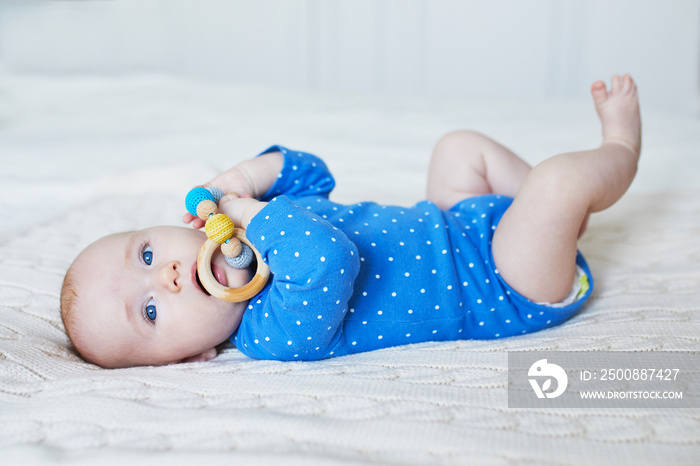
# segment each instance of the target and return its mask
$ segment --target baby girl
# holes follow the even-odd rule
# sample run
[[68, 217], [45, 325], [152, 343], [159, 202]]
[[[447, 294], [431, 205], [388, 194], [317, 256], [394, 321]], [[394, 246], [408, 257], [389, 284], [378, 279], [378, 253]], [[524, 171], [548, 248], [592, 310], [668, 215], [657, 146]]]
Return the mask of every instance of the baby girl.
[[[553, 156], [532, 168], [509, 150], [481, 134], [460, 130], [444, 136], [434, 148], [428, 178], [427, 200], [410, 207], [384, 206], [369, 201], [345, 206], [328, 200], [335, 181], [321, 158], [277, 145], [217, 176], [207, 184], [242, 196], [225, 195], [218, 206], [245, 234], [272, 272], [264, 288], [249, 301], [234, 303], [215, 299], [201, 285], [196, 272], [197, 255], [206, 237], [200, 229], [204, 222], [188, 213], [183, 220], [196, 228], [157, 227], [103, 237], [82, 251], [67, 272], [61, 296], [61, 312], [68, 336], [83, 359], [107, 368], [210, 360], [216, 356], [218, 346], [229, 339], [243, 354], [260, 359], [313, 360], [426, 341], [505, 338], [561, 324], [577, 312], [592, 293], [592, 274], [576, 246], [590, 214], [610, 207], [625, 193], [635, 176], [641, 147], [641, 128], [636, 86], [630, 76], [613, 76], [610, 88], [598, 80], [590, 88], [602, 127], [602, 144], [596, 149]], [[250, 280], [256, 266], [240, 269], [230, 268], [221, 253], [214, 253], [211, 267], [216, 280], [225, 287], [240, 287]]]

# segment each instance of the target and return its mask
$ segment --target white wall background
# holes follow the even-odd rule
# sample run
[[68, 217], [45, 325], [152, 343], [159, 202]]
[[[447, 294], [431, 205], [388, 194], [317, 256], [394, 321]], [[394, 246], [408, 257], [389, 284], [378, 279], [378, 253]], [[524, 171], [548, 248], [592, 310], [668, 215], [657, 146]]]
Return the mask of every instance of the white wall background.
[[631, 72], [641, 86], [644, 108], [700, 117], [700, 0], [493, 0], [130, 0], [76, 1], [0, 0], [0, 66], [5, 72], [38, 73], [165, 73], [220, 80], [331, 91], [508, 99], [577, 98], [587, 94], [590, 82], [617, 73]]

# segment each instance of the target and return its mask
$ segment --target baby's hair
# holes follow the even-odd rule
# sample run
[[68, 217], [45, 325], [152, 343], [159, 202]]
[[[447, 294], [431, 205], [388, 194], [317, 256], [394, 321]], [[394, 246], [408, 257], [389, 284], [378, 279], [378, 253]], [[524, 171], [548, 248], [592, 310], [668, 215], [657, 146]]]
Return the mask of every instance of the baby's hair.
[[72, 342], [74, 342], [73, 333], [75, 329], [75, 313], [73, 312], [78, 300], [77, 283], [77, 278], [72, 266], [71, 266], [66, 273], [62, 285], [60, 299], [60, 313], [67, 335]]
[[73, 347], [79, 356], [84, 360], [91, 363], [101, 365], [79, 344], [79, 333], [76, 314], [75, 310], [78, 305], [79, 298], [78, 289], [79, 285], [77, 275], [74, 269], [73, 265], [71, 265], [65, 275], [61, 291], [60, 302], [60, 312], [67, 336], [71, 342]]

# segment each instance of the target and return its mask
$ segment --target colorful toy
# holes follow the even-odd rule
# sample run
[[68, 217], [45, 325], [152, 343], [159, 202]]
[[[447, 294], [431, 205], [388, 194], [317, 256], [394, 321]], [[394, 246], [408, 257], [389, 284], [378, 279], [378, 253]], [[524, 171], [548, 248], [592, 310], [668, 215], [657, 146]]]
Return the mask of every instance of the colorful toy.
[[[266, 284], [270, 271], [268, 266], [263, 261], [259, 253], [247, 239], [245, 235], [245, 230], [235, 228], [233, 222], [228, 216], [218, 213], [218, 203], [223, 195], [222, 191], [215, 187], [199, 187], [193, 189], [187, 194], [185, 202], [188, 212], [206, 222], [204, 227], [207, 238], [199, 253], [197, 261], [197, 272], [202, 286], [213, 296], [219, 299], [231, 302], [239, 302], [248, 300], [257, 294]], [[257, 260], [257, 270], [250, 282], [240, 288], [230, 288], [220, 284], [214, 277], [211, 267], [211, 260], [216, 248], [220, 248], [229, 266], [240, 269], [248, 267], [251, 263], [254, 256]]]

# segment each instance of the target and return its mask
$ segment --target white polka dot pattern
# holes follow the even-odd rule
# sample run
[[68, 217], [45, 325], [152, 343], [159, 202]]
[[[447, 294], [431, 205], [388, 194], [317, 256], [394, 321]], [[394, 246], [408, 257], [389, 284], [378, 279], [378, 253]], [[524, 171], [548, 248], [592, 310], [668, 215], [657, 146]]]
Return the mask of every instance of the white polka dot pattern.
[[[576, 312], [584, 300], [556, 309], [530, 303], [507, 286], [500, 278], [490, 256], [491, 238], [499, 219], [511, 202], [510, 198], [492, 195], [468, 199], [445, 212], [426, 200], [413, 207], [385, 206], [367, 202], [347, 206], [331, 202], [327, 197], [335, 182], [324, 163], [313, 155], [272, 146], [284, 154], [285, 162], [281, 175], [264, 199], [271, 201], [249, 225], [248, 235], [270, 266], [273, 275], [270, 285], [253, 300], [232, 340], [244, 354], [265, 359], [300, 360], [323, 358], [424, 341], [498, 338], [535, 331], [562, 322]], [[590, 275], [584, 260], [579, 255], [579, 265]]]

